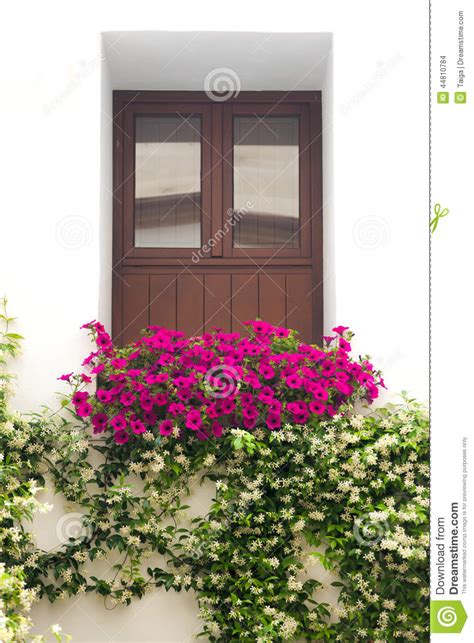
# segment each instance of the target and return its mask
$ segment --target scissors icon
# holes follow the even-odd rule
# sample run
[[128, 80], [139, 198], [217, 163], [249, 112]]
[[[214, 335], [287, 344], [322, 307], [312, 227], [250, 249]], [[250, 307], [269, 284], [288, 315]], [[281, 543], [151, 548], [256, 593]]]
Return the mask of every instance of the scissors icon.
[[438, 225], [439, 220], [444, 217], [446, 217], [449, 213], [449, 209], [445, 208], [441, 211], [441, 206], [438, 202], [434, 207], [434, 211], [435, 215], [431, 221], [430, 220], [430, 225], [431, 233], [433, 233], [436, 229]]

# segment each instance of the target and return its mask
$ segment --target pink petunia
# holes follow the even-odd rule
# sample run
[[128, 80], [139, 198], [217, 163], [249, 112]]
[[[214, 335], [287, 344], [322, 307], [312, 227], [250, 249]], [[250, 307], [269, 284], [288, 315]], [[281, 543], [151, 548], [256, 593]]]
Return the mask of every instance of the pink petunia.
[[121, 431], [125, 429], [127, 425], [127, 422], [125, 418], [121, 415], [116, 415], [118, 416], [113, 417], [110, 422], [111, 426], [113, 427], [115, 431]]
[[293, 389], [297, 389], [302, 387], [304, 383], [304, 382], [303, 378], [298, 375], [297, 373], [293, 373], [286, 378], [286, 384], [289, 388]]
[[85, 418], [90, 416], [93, 410], [92, 406], [89, 402], [85, 402], [76, 407], [76, 414], [80, 417]]
[[194, 431], [198, 431], [202, 425], [202, 419], [199, 411], [195, 410], [191, 410], [186, 414], [185, 424], [187, 428]]
[[275, 371], [273, 367], [268, 364], [261, 364], [259, 367], [259, 371], [260, 375], [266, 379], [272, 379], [275, 375]]
[[77, 391], [73, 394], [72, 399], [72, 403], [77, 406], [78, 405], [84, 403], [89, 397], [89, 393], [85, 391]]
[[341, 337], [339, 340], [339, 348], [345, 352], [347, 352], [351, 351], [351, 344]]
[[216, 421], [215, 420], [212, 424], [212, 431], [214, 436], [218, 438], [222, 437], [223, 432], [223, 428], [221, 424]]
[[343, 335], [345, 331], [349, 329], [349, 327], [341, 326], [336, 326], [331, 330], [339, 335]]
[[91, 420], [94, 427], [94, 433], [100, 433], [104, 431], [107, 425], [108, 419], [106, 414], [102, 413], [99, 413], [92, 416]]
[[99, 348], [103, 350], [111, 347], [112, 346], [112, 342], [110, 337], [107, 333], [103, 332], [98, 335], [96, 339], [96, 343]]
[[321, 366], [321, 370], [322, 374], [326, 377], [330, 377], [331, 376], [335, 373], [335, 366], [333, 362], [329, 360], [324, 360]]
[[281, 416], [279, 413], [275, 412], [270, 412], [267, 417], [266, 422], [267, 426], [270, 430], [274, 430], [280, 428], [281, 426]]
[[175, 417], [176, 417], [185, 413], [186, 408], [183, 404], [179, 403], [171, 403], [168, 408], [168, 412]]
[[169, 420], [163, 420], [160, 424], [159, 431], [162, 436], [168, 436], [172, 433], [173, 429], [173, 425], [174, 426], [172, 421], [168, 419]]
[[153, 397], [154, 403], [158, 406], [163, 406], [167, 403], [168, 399], [166, 394], [162, 393], [158, 393]]
[[121, 430], [116, 432], [114, 438], [116, 443], [122, 445], [128, 442], [129, 440], [129, 436], [127, 432], [123, 430]]
[[144, 424], [139, 419], [135, 419], [130, 422], [131, 430], [132, 428], [133, 433], [138, 435], [143, 433], [146, 432], [146, 428]]
[[127, 360], [123, 358], [115, 358], [111, 360], [111, 366], [116, 369], [124, 369], [127, 365]]
[[122, 394], [120, 398], [120, 403], [124, 406], [131, 406], [136, 400], [136, 396], [132, 393], [128, 391], [127, 391], [123, 393]]
[[96, 396], [99, 401], [104, 404], [109, 404], [112, 400], [112, 393], [108, 390], [102, 389], [98, 389], [96, 392]]
[[318, 401], [311, 401], [308, 406], [311, 413], [313, 413], [319, 415], [323, 414], [325, 410], [325, 405]]

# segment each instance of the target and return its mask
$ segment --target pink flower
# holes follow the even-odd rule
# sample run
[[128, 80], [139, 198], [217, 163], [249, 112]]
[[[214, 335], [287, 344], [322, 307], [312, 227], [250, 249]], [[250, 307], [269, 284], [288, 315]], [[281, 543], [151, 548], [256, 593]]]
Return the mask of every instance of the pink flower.
[[[79, 416], [90, 417], [94, 432], [101, 432], [109, 426], [124, 442], [158, 424], [163, 435], [182, 422], [201, 440], [222, 436], [223, 424], [251, 429], [262, 423], [271, 431], [280, 428], [283, 422], [305, 423], [310, 416], [333, 415], [352, 397], [370, 402], [377, 397], [383, 382], [368, 361], [360, 359], [355, 361], [349, 355], [350, 348], [348, 328], [340, 325], [333, 329], [334, 336], [325, 338], [327, 343], [321, 348], [301, 342], [295, 333], [260, 320], [249, 321], [250, 336], [214, 330], [198, 337], [186, 338], [183, 333], [151, 325], [139, 340], [119, 354], [101, 323], [94, 320], [86, 326], [96, 340], [98, 349], [84, 360], [84, 365], [90, 365], [92, 374], [106, 373], [107, 377], [94, 394], [76, 390], [71, 398]], [[216, 397], [205, 384], [208, 372], [216, 366], [223, 370], [227, 367], [238, 384], [224, 397]], [[90, 375], [67, 373], [59, 378], [65, 381], [91, 383]], [[106, 404], [112, 418], [110, 422], [102, 411]], [[217, 376], [213, 384], [220, 390], [221, 380]]]
[[254, 418], [244, 417], [242, 422], [243, 422], [244, 427], [247, 429], [253, 429], [256, 425], [257, 421], [256, 418]]
[[83, 418], [88, 417], [90, 416], [93, 410], [93, 409], [90, 403], [86, 402], [83, 403], [82, 403], [76, 408], [76, 412], [78, 416]]
[[94, 433], [100, 433], [104, 431], [107, 425], [107, 421], [108, 419], [106, 414], [102, 413], [99, 413], [92, 416], [92, 423], [94, 427]]
[[322, 373], [325, 377], [329, 377], [335, 373], [335, 368], [334, 363], [329, 360], [324, 360], [322, 363], [321, 367], [321, 371]]
[[275, 371], [273, 367], [268, 364], [261, 364], [259, 367], [259, 373], [266, 379], [272, 379], [275, 375]]
[[173, 429], [173, 422], [170, 420], [163, 420], [160, 424], [159, 430], [161, 435], [164, 436], [168, 436], [172, 433]]
[[78, 391], [73, 394], [72, 399], [72, 403], [77, 406], [78, 405], [84, 403], [89, 397], [89, 393], [84, 391]]
[[122, 445], [128, 442], [129, 440], [129, 436], [127, 432], [123, 430], [118, 430], [115, 434], [114, 438], [116, 443]]
[[71, 377], [72, 377], [73, 373], [73, 372], [65, 374], [64, 374], [57, 378], [58, 380], [67, 381], [69, 382]]
[[312, 397], [316, 400], [322, 400], [324, 401], [328, 399], [328, 393], [321, 385], [317, 384], [312, 390]]
[[171, 403], [168, 408], [168, 412], [175, 417], [184, 414], [184, 413], [186, 409], [184, 405], [180, 403]]
[[270, 430], [274, 430], [280, 428], [281, 426], [281, 416], [279, 413], [275, 412], [270, 412], [267, 417], [266, 422], [267, 426]]
[[302, 388], [301, 387], [304, 382], [303, 378], [300, 377], [297, 373], [293, 373], [286, 378], [286, 384], [289, 388], [294, 389]]
[[339, 392], [345, 395], [349, 396], [353, 393], [353, 389], [354, 390], [352, 386], [344, 382], [336, 382], [335, 387]]
[[151, 412], [145, 412], [144, 415], [144, 419], [146, 423], [150, 426], [152, 426], [156, 425], [157, 421], [157, 416], [155, 413]]
[[235, 403], [233, 399], [229, 398], [224, 398], [226, 399], [222, 399], [220, 404], [221, 410], [223, 414], [228, 414], [233, 412], [235, 408]]
[[206, 409], [207, 416], [211, 419], [215, 419], [220, 416], [219, 415], [216, 404], [214, 403], [209, 403]]
[[131, 406], [136, 400], [136, 396], [130, 392], [123, 392], [120, 398], [120, 403], [125, 406]]
[[99, 401], [104, 404], [107, 404], [111, 402], [112, 398], [112, 393], [108, 390], [102, 389], [98, 389], [96, 392], [96, 396]]
[[130, 425], [134, 434], [141, 434], [145, 432], [146, 432], [146, 428], [144, 424], [138, 419], [137, 419], [130, 421]]
[[167, 403], [168, 399], [166, 394], [162, 393], [157, 393], [153, 398], [155, 404], [159, 406], [163, 406]]
[[309, 416], [306, 403], [300, 400], [300, 401], [291, 402], [287, 404], [287, 410], [292, 413], [295, 422], [300, 423], [304, 423]]
[[85, 383], [90, 383], [92, 382], [92, 378], [90, 378], [87, 374], [83, 373], [81, 375], [81, 380]]
[[186, 427], [191, 430], [197, 431], [201, 428], [202, 424], [202, 420], [199, 411], [195, 410], [190, 410], [187, 414], [185, 422]]
[[351, 349], [351, 344], [341, 337], [339, 340], [339, 348], [344, 351], [348, 353]]
[[331, 330], [339, 335], [343, 335], [345, 331], [349, 329], [349, 327], [341, 326], [336, 326]]
[[274, 395], [273, 389], [267, 386], [262, 389], [258, 395], [258, 399], [264, 403], [269, 404], [273, 401]]
[[250, 405], [242, 408], [242, 414], [244, 418], [249, 419], [254, 419], [258, 418], [259, 414], [258, 409], [254, 406], [250, 406]]
[[111, 347], [112, 343], [110, 336], [107, 333], [103, 332], [98, 335], [96, 341], [97, 346], [101, 349], [106, 349]]
[[122, 415], [118, 415], [114, 417], [113, 417], [110, 422], [111, 426], [113, 427], [115, 431], [122, 431], [126, 428], [127, 424], [126, 420]]
[[223, 432], [223, 428], [221, 424], [216, 421], [215, 420], [212, 424], [212, 431], [214, 436], [218, 438], [220, 438], [221, 437]]
[[309, 410], [313, 413], [319, 415], [323, 414], [325, 410], [325, 405], [318, 401], [310, 401], [308, 407], [309, 405]]
[[140, 396], [140, 405], [142, 409], [146, 411], [150, 411], [152, 410], [154, 405], [154, 401], [151, 399], [148, 391], [143, 391]]
[[127, 365], [127, 360], [123, 358], [115, 358], [111, 360], [111, 366], [116, 369], [124, 369]]

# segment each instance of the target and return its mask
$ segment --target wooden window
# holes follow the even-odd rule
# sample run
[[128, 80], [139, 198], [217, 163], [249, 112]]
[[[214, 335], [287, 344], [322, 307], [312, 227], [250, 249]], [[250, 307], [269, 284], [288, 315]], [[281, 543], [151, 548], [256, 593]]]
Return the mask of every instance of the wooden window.
[[319, 341], [322, 333], [322, 206], [321, 183], [321, 101], [320, 92], [241, 92], [233, 101], [213, 102], [204, 92], [114, 92], [114, 208], [113, 333], [120, 343], [137, 338], [140, 329], [150, 323], [170, 326], [194, 335], [215, 325], [228, 330], [241, 330], [243, 320], [257, 316], [278, 324], [295, 327], [307, 341]]

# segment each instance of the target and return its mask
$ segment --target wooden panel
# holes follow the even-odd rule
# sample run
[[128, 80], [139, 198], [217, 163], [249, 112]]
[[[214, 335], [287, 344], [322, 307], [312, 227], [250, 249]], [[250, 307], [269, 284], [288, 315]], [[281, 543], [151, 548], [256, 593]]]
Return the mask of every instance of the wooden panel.
[[284, 274], [265, 274], [261, 273], [259, 276], [259, 317], [263, 320], [279, 326], [285, 326], [286, 322], [286, 286]]
[[149, 323], [149, 275], [129, 274], [125, 274], [122, 278], [122, 333], [120, 343], [127, 344], [140, 338], [140, 331], [144, 329]]
[[220, 274], [207, 274], [205, 278], [204, 304], [205, 308], [205, 330], [209, 331], [214, 327], [218, 327], [229, 333], [231, 329], [231, 276]]
[[242, 322], [254, 319], [258, 317], [258, 275], [240, 274], [234, 274], [232, 277], [232, 332], [242, 332], [243, 328]]
[[176, 329], [176, 275], [162, 274], [164, 275], [150, 275], [150, 324], [162, 326], [172, 329]]
[[312, 331], [312, 279], [311, 274], [287, 274], [286, 278], [287, 284], [287, 327], [299, 331], [303, 340], [309, 342], [313, 342]]
[[[242, 331], [242, 321], [258, 317], [299, 330], [306, 341], [321, 341], [323, 319], [321, 111], [321, 92], [241, 92], [236, 100], [220, 104], [213, 101], [203, 92], [114, 92], [114, 208], [113, 332], [118, 341], [127, 342], [137, 338], [142, 328], [149, 323], [182, 329], [188, 336], [217, 325], [229, 330]], [[133, 215], [135, 154], [134, 114], [156, 114], [179, 113], [200, 115], [203, 135], [202, 162], [202, 242], [215, 235], [213, 250], [203, 253], [198, 266], [191, 248], [133, 248], [134, 219]], [[232, 204], [232, 131], [233, 115], [254, 114], [300, 115], [300, 157], [301, 248], [232, 248], [232, 229], [221, 240], [219, 231], [224, 228], [228, 218], [227, 210]]]
[[203, 275], [183, 274], [177, 277], [177, 318], [176, 322], [177, 330], [182, 331], [189, 337], [202, 333], [204, 316]]

